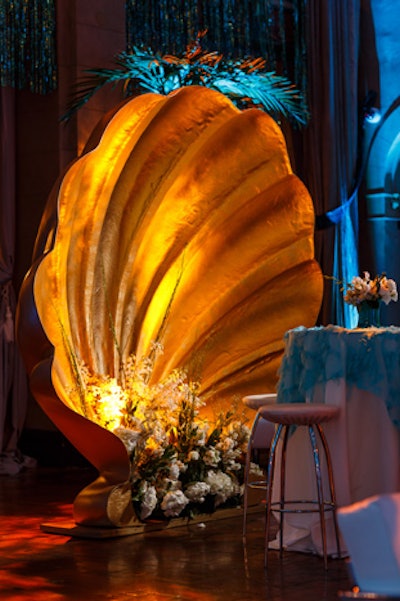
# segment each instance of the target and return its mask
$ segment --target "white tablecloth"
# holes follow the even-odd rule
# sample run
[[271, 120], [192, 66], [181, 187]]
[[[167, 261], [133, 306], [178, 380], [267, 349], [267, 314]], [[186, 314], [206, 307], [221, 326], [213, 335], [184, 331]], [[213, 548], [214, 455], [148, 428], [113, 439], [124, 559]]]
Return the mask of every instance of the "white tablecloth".
[[[333, 325], [326, 328], [298, 328], [287, 333], [285, 355], [282, 362], [280, 379], [278, 387], [278, 402], [325, 402], [338, 405], [341, 409], [340, 418], [324, 426], [332, 457], [338, 506], [344, 506], [376, 494], [400, 491], [399, 417], [400, 395], [400, 328], [394, 328], [346, 330]], [[290, 437], [287, 454], [287, 498], [316, 498], [315, 479], [308, 435], [306, 428], [300, 428]], [[318, 514], [287, 514], [284, 541], [287, 547], [296, 550], [321, 553], [320, 531]], [[329, 518], [327, 522], [328, 534], [328, 552], [335, 553], [335, 543]]]

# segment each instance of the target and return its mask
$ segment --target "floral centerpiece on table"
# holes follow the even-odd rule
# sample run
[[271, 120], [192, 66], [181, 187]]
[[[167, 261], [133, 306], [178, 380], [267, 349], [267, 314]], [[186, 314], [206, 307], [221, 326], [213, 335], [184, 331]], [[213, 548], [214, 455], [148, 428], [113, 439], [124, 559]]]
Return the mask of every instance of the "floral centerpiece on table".
[[163, 350], [159, 345], [153, 344], [152, 357], [139, 360], [133, 355], [123, 367], [120, 381], [110, 377], [91, 374], [85, 367], [81, 367], [81, 380], [88, 416], [104, 427], [113, 431], [125, 444], [131, 463], [131, 480], [132, 501], [138, 516], [141, 520], [192, 516], [199, 513], [211, 513], [218, 507], [239, 506], [242, 493], [245, 456], [249, 433], [249, 429], [233, 410], [219, 415], [211, 422], [200, 417], [199, 410], [203, 404], [198, 395], [198, 384], [189, 382], [184, 370], [175, 370], [163, 381], [152, 384], [151, 379], [155, 355]]
[[356, 275], [348, 286], [344, 298], [346, 303], [356, 306], [365, 303], [373, 307], [377, 308], [382, 300], [386, 305], [393, 301], [398, 301], [398, 295], [396, 283], [393, 279], [388, 279], [384, 273], [371, 278], [370, 273], [365, 271], [362, 277]]
[[381, 302], [388, 304], [392, 301], [398, 301], [398, 295], [396, 283], [393, 279], [388, 279], [384, 273], [371, 278], [370, 273], [365, 271], [362, 277], [356, 275], [348, 286], [344, 297], [344, 301], [349, 304], [357, 307], [359, 316], [358, 319], [358, 327], [362, 328], [373, 326], [380, 326], [380, 306]]

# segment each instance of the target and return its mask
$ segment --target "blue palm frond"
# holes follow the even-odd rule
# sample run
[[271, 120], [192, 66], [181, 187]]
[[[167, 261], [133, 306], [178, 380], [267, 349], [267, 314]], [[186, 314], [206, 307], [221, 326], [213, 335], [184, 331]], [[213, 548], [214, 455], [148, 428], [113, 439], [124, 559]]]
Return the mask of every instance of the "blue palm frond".
[[100, 89], [106, 85], [114, 86], [122, 82], [125, 96], [148, 92], [167, 94], [174, 90], [187, 85], [201, 85], [217, 90], [225, 95], [241, 109], [253, 106], [263, 109], [277, 119], [286, 118], [296, 125], [305, 125], [309, 117], [305, 99], [298, 89], [285, 77], [267, 70], [265, 60], [261, 58], [249, 59], [242, 61], [224, 59], [220, 54], [203, 50], [200, 43], [201, 33], [195, 42], [189, 46], [182, 58], [171, 55], [161, 55], [144, 48], [134, 47], [131, 52], [123, 52], [116, 56], [114, 68], [97, 68], [86, 70], [87, 76], [78, 83], [71, 102], [66, 113], [62, 119], [67, 120], [80, 108]]

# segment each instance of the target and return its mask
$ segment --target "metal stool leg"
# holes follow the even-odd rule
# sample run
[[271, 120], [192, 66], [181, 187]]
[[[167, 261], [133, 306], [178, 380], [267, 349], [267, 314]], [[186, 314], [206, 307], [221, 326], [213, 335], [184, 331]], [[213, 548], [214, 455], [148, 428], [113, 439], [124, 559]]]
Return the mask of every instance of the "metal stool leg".
[[326, 570], [327, 568], [327, 543], [326, 536], [325, 513], [323, 486], [321, 473], [321, 469], [318, 445], [317, 446], [316, 436], [313, 425], [309, 425], [308, 427], [311, 445], [312, 447], [317, 488], [320, 523], [322, 541], [324, 564]]
[[325, 434], [321, 426], [318, 423], [317, 427], [324, 451], [326, 460], [327, 470], [329, 482], [330, 496], [331, 502], [333, 506], [333, 519], [335, 535], [337, 551], [338, 558], [341, 559], [341, 550], [340, 543], [339, 530], [337, 521], [336, 508], [337, 507], [336, 500], [336, 495], [334, 481], [333, 470], [331, 456], [329, 448]]
[[272, 493], [275, 468], [275, 464], [276, 448], [281, 435], [283, 425], [279, 424], [276, 430], [270, 449], [267, 471], [267, 478], [266, 482], [267, 486], [266, 507], [265, 532], [265, 552], [264, 563], [266, 569], [268, 560], [268, 541], [271, 518], [271, 513]]
[[284, 522], [285, 495], [286, 469], [286, 456], [287, 446], [289, 434], [289, 429], [286, 424], [283, 429], [283, 440], [281, 457], [280, 484], [280, 501], [279, 505], [280, 509], [280, 519], [279, 542], [279, 549], [280, 557], [282, 557], [283, 549]]
[[257, 413], [255, 419], [254, 419], [249, 438], [246, 457], [244, 476], [244, 483], [243, 506], [243, 537], [247, 536], [246, 535], [247, 522], [248, 500], [248, 493], [250, 473], [251, 460], [252, 456], [254, 439], [257, 426], [260, 416], [258, 412]]

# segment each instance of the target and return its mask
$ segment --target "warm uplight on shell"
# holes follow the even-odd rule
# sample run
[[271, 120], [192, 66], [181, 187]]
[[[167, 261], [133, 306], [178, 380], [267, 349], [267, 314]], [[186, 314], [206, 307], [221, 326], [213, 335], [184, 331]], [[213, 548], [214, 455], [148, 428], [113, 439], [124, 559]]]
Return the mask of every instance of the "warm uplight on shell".
[[[323, 288], [322, 274], [314, 258], [314, 210], [308, 191], [292, 172], [282, 132], [272, 118], [259, 109], [240, 111], [221, 94], [204, 87], [186, 87], [166, 97], [148, 93], [127, 102], [112, 115], [101, 136], [94, 135], [85, 154], [72, 165], [50, 197], [37, 238], [34, 266], [26, 281], [20, 300], [19, 336], [34, 394], [50, 417], [78, 449], [102, 472], [120, 463], [120, 476], [130, 472], [123, 443], [87, 421], [79, 418], [86, 413], [79, 395], [70, 394], [76, 385], [76, 365], [83, 362], [92, 372], [118, 378], [122, 364], [131, 354], [146, 357], [154, 340], [161, 342], [165, 351], [156, 358], [153, 376], [156, 381], [164, 378], [175, 368], [188, 368], [190, 377], [201, 382], [200, 395], [209, 410], [232, 405], [232, 397], [274, 391], [283, 350], [284, 331], [299, 325], [314, 326], [319, 311]], [[37, 323], [30, 318], [37, 310]]]

